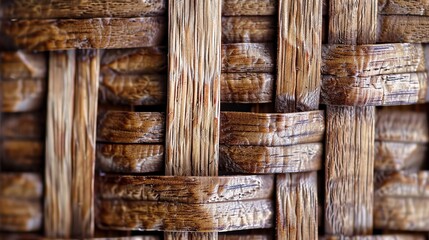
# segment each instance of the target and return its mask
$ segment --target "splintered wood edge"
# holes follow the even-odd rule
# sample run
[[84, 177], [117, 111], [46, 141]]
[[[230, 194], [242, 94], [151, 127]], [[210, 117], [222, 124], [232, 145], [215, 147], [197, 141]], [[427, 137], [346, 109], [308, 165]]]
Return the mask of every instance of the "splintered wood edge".
[[205, 204], [191, 204], [143, 201], [99, 200], [98, 225], [101, 229], [122, 230], [140, 230], [189, 231], [214, 232], [218, 232], [253, 229], [269, 228], [273, 226], [274, 208], [271, 199], [263, 199], [259, 200], [237, 201]]
[[399, 172], [392, 175], [387, 178], [375, 192], [375, 196], [380, 197], [393, 197], [402, 198], [400, 197], [426, 199], [427, 202], [429, 202], [429, 171], [421, 171], [419, 172], [413, 172], [409, 173], [405, 172]]
[[6, 51], [4, 52], [0, 52], [0, 77], [4, 80], [16, 79], [29, 78], [47, 78], [47, 57], [45, 53], [32, 53], [21, 51]]
[[[206, 203], [227, 202], [244, 200], [265, 199], [271, 198], [273, 194], [274, 182], [273, 176], [257, 176], [259, 175], [241, 176], [206, 177], [168, 176], [156, 176], [152, 177], [138, 176], [122, 176], [109, 175], [100, 177], [100, 197], [103, 199], [114, 199], [169, 202], [176, 203], [187, 203], [191, 204], [202, 203]], [[168, 185], [168, 190], [164, 188]]]
[[[429, 22], [429, 18], [425, 16], [418, 16], [396, 15], [379, 15], [378, 19], [379, 18], [377, 42], [384, 43], [396, 43], [400, 42], [415, 43], [425, 43], [429, 42], [429, 31], [428, 26]], [[419, 4], [418, 2], [413, 4]]]
[[227, 173], [250, 173], [261, 174], [284, 173], [294, 173], [320, 170], [322, 165], [323, 145], [322, 143], [311, 143], [307, 144], [300, 144], [296, 145], [275, 147], [257, 146], [232, 146], [220, 145], [220, 170]]
[[30, 173], [0, 173], [0, 197], [4, 197], [18, 199], [32, 199], [34, 200], [42, 198], [43, 185], [42, 180], [40, 174]]
[[222, 17], [222, 43], [253, 43], [274, 42], [276, 37], [277, 30], [276, 21], [275, 17], [271, 16], [242, 16], [238, 17]]
[[0, 230], [6, 231], [23, 232], [27, 232], [40, 230], [42, 223], [42, 205], [41, 201], [29, 200], [25, 200], [12, 198], [0, 197]]
[[221, 112], [220, 144], [229, 145], [245, 145], [280, 146], [304, 143], [318, 142], [323, 139], [325, 127], [324, 111], [309, 111], [311, 112], [276, 114], [265, 114], [238, 112]]
[[375, 152], [374, 169], [377, 171], [396, 171], [412, 169], [416, 170], [421, 168], [423, 164], [426, 159], [426, 155], [428, 148], [426, 144], [416, 143], [399, 142], [381, 141], [375, 141]]

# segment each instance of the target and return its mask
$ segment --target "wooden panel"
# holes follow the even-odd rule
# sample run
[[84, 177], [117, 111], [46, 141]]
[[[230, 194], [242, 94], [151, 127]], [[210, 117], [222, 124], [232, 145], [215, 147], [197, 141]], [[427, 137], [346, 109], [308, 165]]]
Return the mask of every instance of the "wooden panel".
[[2, 105], [2, 112], [18, 112], [33, 111], [38, 110], [43, 107], [45, 96], [45, 80], [40, 78], [38, 79], [27, 79], [9, 80], [5, 80], [0, 82], [0, 93]]
[[423, 47], [419, 44], [413, 44], [405, 43], [403, 44], [387, 44], [365, 45], [324, 45], [322, 49], [322, 74], [334, 75], [339, 77], [354, 76], [358, 76], [362, 77], [396, 73], [425, 72], [425, 63]]
[[320, 87], [321, 43], [322, 19], [322, 1], [318, 0], [296, 1], [280, 0], [278, 17], [279, 31], [277, 42], [277, 76], [276, 99], [276, 112], [288, 112], [317, 110], [319, 106]]
[[167, 25], [164, 17], [142, 17], [140, 18], [111, 18], [89, 19], [58, 19], [36, 20], [19, 20], [9, 21], [5, 20], [1, 21], [1, 25], [4, 42], [0, 42], [0, 47], [15, 48], [44, 51], [45, 50], [59, 50], [79, 48], [126, 48], [156, 46], [162, 44], [166, 36], [165, 32]]
[[100, 228], [105, 228], [123, 230], [156, 230], [179, 231], [226, 231], [241, 230], [259, 228], [269, 228], [273, 226], [273, 220], [274, 214], [271, 200], [257, 200], [226, 202], [207, 204], [191, 204], [137, 201], [104, 200], [100, 201], [99, 224]]
[[274, 45], [267, 43], [238, 43], [234, 44], [222, 44], [222, 72], [261, 72], [270, 73], [274, 72], [275, 62], [275, 54]]
[[237, 112], [221, 112], [220, 144], [233, 145], [253, 145], [274, 146], [293, 145], [291, 144], [318, 142], [322, 140], [324, 133], [324, 115], [323, 111], [313, 111], [309, 112], [284, 114], [264, 114]]
[[276, 29], [276, 22], [274, 17], [222, 17], [222, 43], [253, 43], [274, 42], [275, 40], [277, 30]]
[[429, 1], [425, 0], [412, 1], [402, 0], [379, 0], [378, 3], [378, 10], [380, 14], [393, 15], [419, 15], [428, 16], [429, 14]]
[[36, 200], [42, 198], [43, 185], [41, 177], [39, 174], [25, 173], [0, 173], [0, 197], [8, 198], [21, 199], [31, 199]]
[[223, 73], [221, 76], [221, 102], [226, 103], [268, 103], [272, 102], [273, 97], [274, 81], [274, 75], [267, 73]]
[[164, 145], [153, 145], [131, 144], [105, 144], [97, 143], [97, 158], [98, 164], [97, 168], [105, 172], [128, 173], [140, 173], [159, 172], [163, 170], [164, 162]]
[[127, 0], [117, 1], [91, 0], [19, 0], [15, 0], [13, 1], [0, 3], [0, 18], [12, 18], [23, 19], [27, 18], [34, 19], [59, 18], [93, 18], [110, 16], [108, 17], [131, 17], [166, 14], [166, 0]]
[[222, 11], [223, 16], [258, 16], [275, 15], [277, 11], [277, 1], [273, 0], [223, 0]]
[[41, 229], [42, 223], [42, 206], [41, 202], [33, 200], [20, 200], [13, 198], [6, 198], [0, 197], [0, 231], [26, 232], [37, 231]]
[[385, 197], [412, 198], [420, 198], [428, 200], [429, 196], [429, 171], [421, 171], [417, 173], [410, 173], [400, 172], [396, 173], [388, 178], [376, 191], [376, 197]]
[[321, 143], [312, 143], [308, 144], [300, 144], [296, 145], [275, 147], [257, 146], [230, 146], [220, 145], [220, 169], [227, 173], [266, 173], [283, 173], [304, 172], [320, 170], [322, 163], [322, 156], [323, 148]]
[[104, 199], [119, 199], [137, 201], [149, 201], [179, 203], [187, 203], [191, 204], [198, 203], [209, 203], [239, 201], [257, 199], [268, 199], [272, 197], [274, 189], [274, 180], [273, 176], [264, 176], [250, 175], [246, 176], [204, 177], [170, 176], [155, 176], [151, 177], [137, 176], [123, 176], [107, 175], [100, 178], [100, 196]]
[[26, 112], [21, 113], [2, 113], [1, 118], [0, 133], [0, 137], [7, 138], [22, 139], [20, 138], [31, 139], [40, 139], [44, 136], [45, 122], [45, 117], [42, 113]]
[[429, 18], [420, 16], [393, 15], [379, 15], [379, 27], [377, 39], [377, 42], [398, 42], [421, 43], [425, 43], [429, 42], [429, 36], [428, 32], [429, 24]]
[[421, 73], [411, 73], [383, 75], [368, 77], [344, 77], [324, 76], [322, 83], [322, 101], [324, 104], [335, 105], [360, 106], [380, 106], [397, 105], [423, 103], [427, 101], [428, 85], [427, 87], [428, 77], [427, 73], [423, 72]]
[[375, 170], [380, 171], [396, 171], [408, 169], [412, 169], [417, 170], [421, 168], [423, 164], [426, 159], [427, 147], [425, 144], [413, 143], [396, 142], [380, 141], [382, 142], [376, 141], [375, 144], [375, 157], [374, 166]]
[[97, 134], [97, 140], [118, 143], [159, 143], [164, 141], [164, 131], [165, 117], [163, 113], [151, 112], [136, 112], [114, 111], [108, 111], [99, 114], [97, 127], [98, 129]]
[[2, 170], [21, 171], [28, 171], [32, 172], [36, 171], [40, 171], [43, 165], [44, 148], [44, 144], [42, 140], [2, 140], [2, 151], [3, 155], [1, 159], [1, 164]]
[[[20, 51], [8, 51], [4, 52], [0, 52], [0, 77], [4, 80], [16, 79], [37, 78], [45, 78], [47, 75], [47, 59], [45, 53], [31, 53]], [[0, 9], [1, 12], [1, 6]]]

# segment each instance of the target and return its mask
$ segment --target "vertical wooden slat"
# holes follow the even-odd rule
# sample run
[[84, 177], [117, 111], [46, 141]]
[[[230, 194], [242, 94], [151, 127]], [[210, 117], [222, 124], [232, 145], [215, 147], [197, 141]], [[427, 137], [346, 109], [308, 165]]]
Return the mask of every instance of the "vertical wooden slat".
[[[327, 106], [326, 155], [325, 184], [325, 233], [335, 235], [363, 235], [372, 233], [373, 205], [373, 179], [375, 107], [347, 107]], [[360, 44], [375, 43], [376, 39], [377, 19], [377, 0], [330, 0], [329, 19], [329, 44], [347, 44], [351, 45]]]
[[[218, 172], [218, 153], [220, 103], [221, 43], [221, 5], [222, 1], [214, 0], [201, 1], [197, 0], [169, 0], [169, 78], [166, 133], [166, 175], [199, 176], [216, 176]], [[217, 239], [217, 233], [165, 233], [166, 239], [203, 239]]]

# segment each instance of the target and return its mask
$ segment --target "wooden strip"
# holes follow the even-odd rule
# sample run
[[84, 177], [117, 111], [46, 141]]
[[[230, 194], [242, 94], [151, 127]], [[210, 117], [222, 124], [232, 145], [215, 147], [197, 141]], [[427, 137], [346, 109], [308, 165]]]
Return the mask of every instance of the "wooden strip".
[[266, 16], [275, 15], [277, 10], [277, 2], [274, 0], [223, 0], [222, 11], [223, 16]]
[[264, 114], [237, 112], [221, 112], [220, 144], [231, 145], [250, 145], [279, 146], [306, 143], [317, 142], [322, 140], [324, 133], [324, 115], [323, 111], [313, 111], [309, 112], [284, 114]]
[[160, 143], [164, 141], [164, 129], [165, 117], [163, 113], [153, 112], [136, 112], [114, 111], [109, 111], [99, 114], [97, 128], [97, 140], [116, 143]]
[[257, 72], [270, 73], [274, 72], [275, 62], [275, 58], [274, 45], [267, 43], [238, 43], [234, 44], [222, 44], [222, 72]]
[[199, 231], [206, 232], [221, 231], [219, 232], [260, 228], [269, 228], [273, 226], [273, 218], [274, 216], [272, 203], [270, 199], [264, 199], [262, 200], [236, 201], [207, 204], [190, 204], [176, 203], [136, 201], [106, 200], [100, 201], [99, 224], [99, 228], [105, 228], [121, 230], [148, 230], [183, 231]]
[[45, 93], [45, 80], [40, 78], [38, 79], [29, 79], [7, 80], [1, 81], [0, 84], [1, 97], [2, 109], [0, 109], [4, 112], [20, 112], [33, 111], [41, 109], [44, 103]]
[[363, 236], [352, 236], [348, 237], [342, 236], [333, 237], [335, 236], [329, 237], [324, 237], [318, 239], [325, 240], [424, 240], [426, 239], [425, 235], [421, 234], [401, 234], [391, 235], [385, 234], [387, 235], [383, 235]]
[[426, 97], [428, 90], [427, 82], [428, 76], [424, 71], [420, 73], [411, 73], [371, 76], [372, 77], [346, 77], [324, 76], [322, 83], [322, 91], [321, 95], [323, 104], [334, 105], [361, 106], [383, 106], [408, 104], [423, 103], [427, 101]]
[[288, 173], [301, 172], [316, 171], [321, 169], [323, 148], [321, 143], [312, 143], [308, 144], [302, 144], [287, 146], [276, 147], [256, 146], [232, 146], [220, 145], [220, 169], [227, 173], [253, 173], [257, 174], [280, 173]]
[[0, 231], [26, 232], [37, 231], [41, 229], [42, 223], [42, 206], [41, 202], [32, 200], [21, 200], [13, 198], [8, 198], [0, 197]]
[[20, 51], [9, 51], [5, 52], [0, 52], [0, 77], [4, 80], [16, 79], [41, 78], [45, 78], [47, 75], [47, 59], [45, 53], [31, 53]]
[[258, 230], [258, 232], [251, 232], [247, 234], [245, 233], [223, 233], [219, 234], [219, 240], [272, 240], [273, 238], [271, 234], [267, 232], [268, 233], [262, 232], [261, 234]]
[[105, 172], [128, 173], [140, 173], [159, 172], [163, 170], [164, 162], [164, 145], [153, 145], [131, 144], [103, 144], [97, 143], [97, 158], [98, 164], [97, 168]]
[[276, 233], [277, 239], [317, 239], [318, 234], [317, 219], [317, 175], [315, 171], [311, 173], [287, 174], [281, 174], [277, 176], [276, 181], [276, 200], [277, 208], [276, 206], [277, 215], [283, 217], [277, 217], [277, 229]]
[[399, 172], [395, 173], [387, 179], [383, 183], [376, 191], [376, 197], [385, 197], [412, 198], [423, 198], [429, 201], [429, 171], [421, 171], [419, 172], [411, 173]]
[[69, 1], [65, 0], [15, 0], [13, 1], [0, 3], [0, 18], [29, 19], [63, 18], [83, 18], [112, 17], [128, 17], [149, 16], [165, 14], [167, 6], [165, 0], [131, 0], [107, 2], [102, 0]]
[[223, 73], [221, 76], [221, 102], [226, 103], [268, 103], [272, 102], [273, 95], [274, 81], [274, 75], [267, 73]]
[[393, 15], [379, 15], [379, 27], [377, 39], [377, 42], [386, 42], [384, 43], [394, 42], [424, 43], [429, 42], [429, 36], [428, 32], [429, 24], [429, 18], [422, 16]]
[[78, 48], [82, 49], [93, 48], [126, 48], [145, 47], [161, 45], [164, 41], [167, 24], [164, 17], [142, 17], [138, 18], [107, 18], [85, 19], [58, 19], [36, 20], [1, 20], [2, 33], [7, 40], [2, 47], [44, 51], [47, 50], [61, 50]]
[[418, 15], [429, 16], [429, 1], [425, 0], [421, 1], [419, 1], [395, 0], [379, 0], [378, 3], [378, 11], [380, 14], [391, 15]]
[[412, 169], [417, 170], [421, 168], [423, 164], [426, 159], [427, 147], [425, 144], [413, 143], [393, 142], [383, 141], [375, 141], [375, 157], [374, 166], [375, 170], [380, 171], [398, 171], [408, 169]]
[[191, 204], [198, 203], [211, 203], [263, 199], [267, 199], [272, 197], [274, 188], [274, 180], [272, 176], [260, 176], [254, 175], [242, 176], [208, 177], [170, 176], [155, 176], [151, 177], [139, 176], [123, 176], [107, 175], [100, 178], [100, 196], [104, 199], [118, 199], [138, 201], [158, 201], [176, 203], [187, 203]]
[[44, 136], [45, 121], [45, 117], [43, 114], [36, 112], [25, 112], [21, 113], [1, 113], [0, 138], [19, 139], [42, 139], [42, 136]]
[[0, 161], [2, 170], [23, 171], [28, 171], [32, 172], [36, 171], [40, 171], [43, 165], [44, 143], [40, 140], [2, 140], [2, 151], [3, 155]]
[[222, 17], [222, 43], [253, 43], [274, 42], [276, 35], [276, 23], [274, 17], [263, 17], [259, 16], [257, 17]]
[[41, 177], [39, 174], [27, 173], [0, 173], [0, 197], [10, 198], [17, 199], [28, 199], [28, 200], [32, 199], [34, 200], [42, 198], [43, 185]]
[[296, 1], [280, 0], [278, 17], [279, 31], [277, 45], [277, 69], [276, 112], [288, 112], [317, 110], [319, 106], [320, 87], [321, 43], [322, 19], [322, 1], [318, 0]]
[[322, 74], [334, 75], [338, 77], [355, 76], [363, 77], [388, 74], [399, 73], [425, 72], [425, 63], [423, 47], [419, 44], [414, 44], [404, 43], [402, 44], [384, 44], [362, 45], [324, 45], [322, 49]]

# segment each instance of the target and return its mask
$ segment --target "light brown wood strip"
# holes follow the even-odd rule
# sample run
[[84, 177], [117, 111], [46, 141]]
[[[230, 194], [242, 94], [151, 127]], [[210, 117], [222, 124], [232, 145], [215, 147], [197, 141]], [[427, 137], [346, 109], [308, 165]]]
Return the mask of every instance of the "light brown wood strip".
[[34, 172], [42, 170], [43, 163], [44, 149], [44, 142], [41, 140], [14, 140], [10, 139], [6, 140], [1, 140], [3, 157], [0, 160], [2, 170], [15, 171], [25, 171]]
[[2, 107], [2, 112], [20, 112], [35, 111], [40, 109], [43, 107], [45, 96], [45, 79], [40, 78], [38, 79], [28, 79], [8, 80], [4, 80], [0, 82], [0, 86]]
[[401, 105], [423, 103], [427, 101], [426, 97], [428, 90], [427, 81], [428, 83], [428, 75], [424, 72], [419, 73], [410, 73], [382, 75], [367, 77], [345, 77], [323, 76], [321, 96], [323, 104], [334, 105], [357, 106], [378, 106]]
[[311, 143], [307, 144], [302, 144], [277, 147], [255, 146], [232, 146], [220, 145], [220, 170], [227, 173], [252, 173], [259, 174], [282, 173], [288, 173], [301, 172], [316, 171], [321, 169], [323, 147], [321, 143]]
[[221, 76], [221, 102], [226, 103], [268, 103], [272, 102], [273, 98], [274, 80], [274, 75], [267, 73], [223, 73]]
[[396, 42], [423, 43], [429, 42], [429, 36], [428, 32], [429, 28], [429, 18], [424, 16], [418, 16], [396, 15], [379, 15], [379, 21], [377, 42], [381, 42], [385, 43]]
[[277, 1], [273, 0], [223, 0], [222, 11], [223, 16], [267, 16], [276, 14], [277, 6]]
[[54, 50], [98, 48], [126, 48], [145, 47], [161, 45], [166, 37], [165, 33], [167, 25], [164, 17], [142, 17], [138, 18], [106, 18], [84, 19], [58, 19], [36, 20], [18, 20], [14, 21], [2, 20], [1, 23], [2, 32], [7, 41], [4, 42], [5, 46], [0, 46], [1, 47], [43, 51], [48, 50]]
[[275, 64], [275, 53], [274, 46], [269, 43], [237, 43], [233, 44], [222, 44], [222, 72], [261, 72], [270, 73], [274, 72]]
[[0, 77], [4, 80], [16, 79], [41, 78], [45, 78], [47, 75], [47, 56], [43, 53], [31, 53], [20, 51], [8, 51], [4, 52], [0, 52]]
[[287, 174], [279, 174], [276, 178], [276, 206], [277, 215], [282, 217], [277, 217], [276, 234], [277, 239], [317, 239], [318, 235], [317, 216], [317, 175], [315, 171], [311, 173]]
[[191, 204], [198, 203], [209, 203], [239, 201], [272, 198], [274, 189], [274, 177], [269, 175], [263, 176], [254, 175], [240, 176], [206, 177], [170, 176], [155, 176], [151, 177], [139, 176], [123, 176], [107, 175], [100, 178], [100, 197], [104, 199], [119, 199], [137, 201], [150, 201], [178, 203], [187, 203]]
[[0, 137], [10, 139], [41, 139], [44, 134], [45, 124], [45, 118], [44, 114], [37, 112], [25, 112], [21, 113], [1, 113]]
[[223, 233], [219, 234], [219, 240], [271, 240], [273, 239], [272, 234], [269, 233], [271, 232], [264, 233], [266, 232], [261, 232], [257, 231], [259, 232], [249, 232], [248, 234], [242, 233]]
[[97, 162], [98, 166], [97, 168], [105, 172], [126, 173], [142, 173], [159, 172], [163, 170], [164, 166], [164, 145], [125, 144], [105, 144], [97, 143]]
[[376, 197], [386, 197], [409, 198], [423, 198], [429, 201], [429, 171], [421, 171], [419, 172], [410, 173], [402, 172], [398, 172], [394, 174], [384, 181], [382, 185], [376, 190]]
[[35, 0], [15, 0], [13, 1], [0, 3], [0, 18], [35, 19], [60, 18], [86, 18], [109, 17], [128, 17], [151, 16], [165, 14], [166, 12], [166, 0], [130, 0], [120, 1], [88, 0], [79, 1], [57, 0], [43, 0], [39, 1]]
[[380, 141], [375, 141], [375, 155], [374, 166], [375, 170], [380, 171], [397, 171], [409, 169], [416, 170], [420, 169], [426, 159], [427, 147], [425, 144], [415, 143], [398, 142]]
[[0, 197], [0, 231], [24, 232], [28, 232], [37, 231], [41, 229], [42, 225], [42, 206], [41, 201], [33, 200], [21, 200], [13, 198], [8, 198]]
[[10, 198], [17, 199], [26, 199], [30, 200], [32, 199], [36, 201], [42, 198], [43, 185], [42, 180], [40, 174], [26, 173], [0, 173], [0, 197]]
[[320, 87], [321, 43], [322, 19], [322, 0], [295, 1], [281, 0], [279, 2], [278, 26], [279, 32], [277, 42], [277, 63], [276, 112], [289, 112], [317, 110], [319, 106]]
[[279, 146], [306, 143], [317, 142], [322, 140], [324, 133], [324, 115], [323, 111], [313, 111], [309, 112], [284, 114], [264, 114], [237, 112], [221, 112], [220, 144], [231, 145], [250, 145]]
[[429, 16], [429, 1], [425, 0], [412, 1], [402, 0], [379, 0], [378, 3], [378, 11], [380, 14], [391, 15], [416, 15]]
[[423, 234], [398, 234], [394, 235], [384, 234], [386, 235], [382, 235], [362, 236], [355, 236], [345, 237], [347, 236], [336, 237], [332, 236], [319, 238], [319, 239], [324, 240], [422, 240], [426, 239], [425, 235]]
[[247, 16], [245, 17], [222, 17], [222, 43], [255, 43], [274, 42], [275, 40], [277, 30], [276, 29], [275, 17]]
[[100, 201], [99, 224], [100, 228], [105, 228], [121, 230], [155, 230], [178, 231], [200, 231], [205, 232], [242, 230], [260, 228], [269, 228], [273, 226], [273, 219], [274, 215], [272, 202], [268, 199], [258, 200], [240, 201], [206, 204], [191, 204], [175, 203], [134, 201], [104, 200]]
[[424, 53], [422, 45], [418, 44], [402, 43], [404, 44], [384, 44], [362, 45], [324, 45], [322, 49], [322, 74], [332, 75], [340, 77], [353, 76], [361, 76], [359, 77], [399, 73], [425, 72], [425, 64]]
[[107, 111], [99, 114], [97, 128], [98, 128], [97, 135], [97, 140], [101, 141], [117, 143], [160, 143], [164, 141], [164, 131], [165, 117], [163, 113], [153, 112], [137, 112], [115, 111]]

